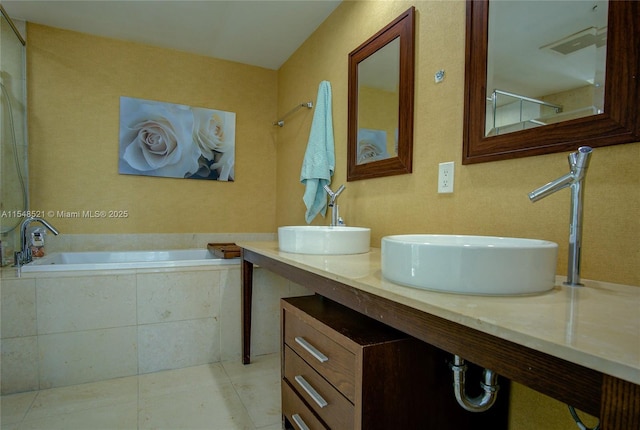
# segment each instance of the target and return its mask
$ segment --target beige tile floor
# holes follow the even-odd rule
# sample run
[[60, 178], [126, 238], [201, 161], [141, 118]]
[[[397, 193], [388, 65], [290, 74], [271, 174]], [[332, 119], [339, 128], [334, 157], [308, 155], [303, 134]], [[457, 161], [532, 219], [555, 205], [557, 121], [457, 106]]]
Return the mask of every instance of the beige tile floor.
[[1, 430], [75, 430], [155, 429], [178, 430], [186, 429], [227, 430], [243, 429], [250, 430], [281, 430], [279, 353], [254, 357], [251, 365], [245, 366], [239, 362], [224, 362], [65, 387], [3, 396], [1, 400]]

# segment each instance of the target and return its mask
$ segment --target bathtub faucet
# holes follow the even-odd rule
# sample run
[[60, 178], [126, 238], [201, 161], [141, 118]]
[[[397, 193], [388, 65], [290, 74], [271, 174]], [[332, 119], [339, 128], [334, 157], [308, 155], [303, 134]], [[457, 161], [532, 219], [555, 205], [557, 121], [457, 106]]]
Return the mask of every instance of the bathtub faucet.
[[583, 202], [584, 194], [584, 180], [592, 151], [592, 147], [584, 146], [579, 148], [577, 152], [572, 153], [568, 156], [570, 168], [569, 173], [529, 193], [529, 198], [533, 203], [559, 190], [567, 187], [571, 187], [571, 213], [569, 239], [568, 272], [565, 285], [574, 286], [583, 286], [580, 282], [580, 265], [582, 234]]
[[32, 262], [32, 253], [31, 248], [28, 244], [27, 234], [27, 230], [30, 224], [34, 222], [39, 222], [55, 235], [59, 234], [58, 230], [41, 217], [28, 217], [22, 221], [20, 228], [20, 242], [21, 250], [16, 252], [15, 253], [15, 265], [19, 268], [23, 265]]

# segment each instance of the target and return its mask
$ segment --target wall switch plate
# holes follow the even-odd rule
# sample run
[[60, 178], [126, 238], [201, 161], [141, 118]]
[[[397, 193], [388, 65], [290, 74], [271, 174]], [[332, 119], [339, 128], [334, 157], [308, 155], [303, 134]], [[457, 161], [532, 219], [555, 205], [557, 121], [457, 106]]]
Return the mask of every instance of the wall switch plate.
[[453, 161], [449, 162], [444, 162], [439, 164], [438, 187], [438, 193], [453, 193], [454, 181], [454, 162]]

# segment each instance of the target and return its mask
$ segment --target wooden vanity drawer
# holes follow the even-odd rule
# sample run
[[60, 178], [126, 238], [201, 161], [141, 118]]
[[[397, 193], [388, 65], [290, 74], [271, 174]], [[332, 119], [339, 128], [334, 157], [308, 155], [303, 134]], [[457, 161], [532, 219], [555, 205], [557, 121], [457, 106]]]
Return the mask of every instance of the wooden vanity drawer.
[[292, 389], [287, 381], [283, 379], [281, 384], [282, 396], [282, 412], [292, 426], [296, 430], [304, 430], [305, 426], [310, 430], [329, 430], [314, 413], [298, 396], [294, 390]]
[[355, 355], [327, 336], [314, 327], [314, 321], [303, 321], [295, 315], [285, 309], [284, 324], [284, 342], [352, 402], [355, 402], [355, 368], [356, 362]]
[[285, 365], [284, 376], [287, 381], [304, 401], [318, 414], [322, 416], [327, 425], [333, 429], [354, 429], [354, 406], [344, 396], [291, 349], [285, 345], [284, 350], [284, 361]]

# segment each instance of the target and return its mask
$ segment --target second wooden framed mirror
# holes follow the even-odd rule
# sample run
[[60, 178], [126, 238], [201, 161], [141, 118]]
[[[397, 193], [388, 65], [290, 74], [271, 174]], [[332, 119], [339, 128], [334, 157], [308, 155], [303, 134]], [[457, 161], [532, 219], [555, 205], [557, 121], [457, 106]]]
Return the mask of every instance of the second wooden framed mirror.
[[[639, 81], [640, 71], [640, 1], [576, 1], [572, 2], [467, 0], [466, 68], [463, 143], [463, 164], [501, 160], [573, 150], [582, 145], [594, 147], [630, 143], [640, 141], [640, 85]], [[592, 87], [592, 92], [604, 90], [602, 107], [594, 106], [593, 114], [560, 121], [538, 121], [538, 117], [518, 131], [503, 133], [494, 126], [488, 126], [491, 115], [488, 100], [497, 90], [507, 90], [507, 99], [515, 100], [512, 93], [521, 93], [514, 78], [497, 80], [497, 72], [503, 73], [517, 63], [516, 59], [507, 57], [507, 62], [492, 63], [489, 59], [491, 52], [496, 50], [495, 25], [512, 25], [519, 16], [536, 25], [516, 25], [513, 31], [523, 43], [513, 43], [514, 49], [524, 50], [523, 44], [531, 42], [533, 47], [529, 56], [545, 54], [550, 58], [575, 59], [589, 50], [604, 57], [603, 84], [598, 83], [598, 72], [593, 76], [597, 79], [584, 79], [585, 85]], [[538, 27], [561, 16], [555, 8], [563, 6], [578, 8], [567, 15], [567, 21], [556, 26], [559, 33], [552, 33], [550, 29], [540, 34]], [[519, 79], [528, 77], [551, 76], [548, 61], [541, 61], [519, 73], [511, 74]], [[568, 94], [567, 89], [537, 93], [523, 99], [535, 99], [537, 104], [559, 94]], [[498, 9], [513, 8], [521, 6], [533, 8], [529, 12], [507, 13], [495, 13]], [[604, 12], [604, 24], [590, 18]], [[511, 120], [508, 125], [526, 125], [525, 121]], [[502, 35], [501, 39], [507, 39], [508, 45], [517, 38]], [[554, 105], [563, 105], [557, 98], [552, 101]], [[578, 20], [578, 16], [586, 16], [587, 20]], [[531, 17], [535, 13], [538, 19]]]

